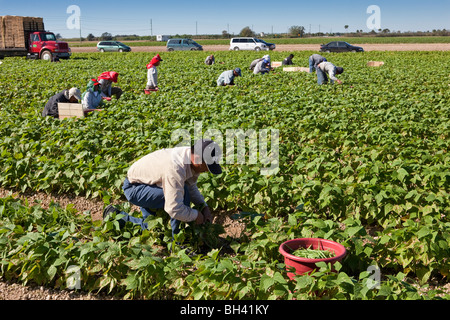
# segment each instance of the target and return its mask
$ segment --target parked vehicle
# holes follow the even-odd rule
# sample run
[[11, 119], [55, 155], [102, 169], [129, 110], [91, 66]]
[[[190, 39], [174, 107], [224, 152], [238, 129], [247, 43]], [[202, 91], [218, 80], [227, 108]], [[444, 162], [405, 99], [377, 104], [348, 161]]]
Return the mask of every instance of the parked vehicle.
[[197, 50], [202, 51], [203, 47], [192, 39], [184, 38], [177, 38], [175, 39], [169, 39], [167, 42], [167, 50], [170, 51], [193, 51]]
[[327, 43], [329, 44], [321, 45], [320, 50], [320, 52], [364, 52], [363, 48], [362, 47], [354, 46], [344, 41], [335, 41], [331, 42]]
[[30, 59], [37, 59], [50, 60], [54, 57], [65, 59], [69, 59], [72, 54], [67, 42], [58, 41], [54, 33], [45, 31], [44, 27], [43, 18], [37, 17], [6, 16], [0, 16], [0, 58], [11, 56], [25, 56]]
[[232, 38], [230, 41], [230, 46], [229, 50], [236, 50], [234, 51], [243, 50], [253, 50], [257, 51], [264, 50], [266, 51], [275, 49], [275, 44], [271, 43], [268, 43], [263, 40], [257, 38], [249, 37], [235, 37], [237, 38]]
[[277, 46], [273, 43], [269, 43], [261, 39], [255, 38], [256, 41], [263, 43], [270, 48], [268, 49], [270, 50], [274, 50], [276, 47]]
[[128, 46], [118, 41], [99, 41], [97, 45], [97, 50], [101, 52], [130, 52], [131, 48]]
[[157, 35], [156, 37], [156, 41], [160, 42], [164, 41], [168, 41], [170, 38], [170, 36], [166, 35]]

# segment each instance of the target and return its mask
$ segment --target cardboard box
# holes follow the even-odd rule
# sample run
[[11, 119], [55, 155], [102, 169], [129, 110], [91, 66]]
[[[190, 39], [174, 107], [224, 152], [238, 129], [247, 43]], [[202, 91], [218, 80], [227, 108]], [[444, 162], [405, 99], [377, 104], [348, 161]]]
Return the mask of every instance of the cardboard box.
[[280, 67], [282, 64], [282, 62], [280, 62], [276, 61], [278, 62], [273, 62], [271, 63], [271, 67], [276, 68], [276, 67]]
[[72, 117], [83, 118], [85, 114], [84, 113], [83, 109], [82, 104], [74, 103], [58, 103], [58, 107], [59, 119], [62, 119]]
[[307, 67], [285, 67], [284, 66], [283, 71], [290, 72], [308, 72], [309, 74], [309, 68]]
[[384, 65], [384, 62], [382, 61], [369, 61], [367, 64], [367, 66], [379, 67], [380, 66]]

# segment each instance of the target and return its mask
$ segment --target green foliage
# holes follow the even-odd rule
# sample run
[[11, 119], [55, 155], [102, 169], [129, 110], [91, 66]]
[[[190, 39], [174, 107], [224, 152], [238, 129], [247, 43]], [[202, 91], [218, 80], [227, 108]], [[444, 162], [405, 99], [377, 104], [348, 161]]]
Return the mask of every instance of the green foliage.
[[[419, 285], [412, 285], [403, 272], [387, 276], [377, 288], [372, 288], [370, 274], [364, 267], [352, 271], [355, 261], [361, 261], [367, 264], [381, 263], [383, 259], [381, 249], [386, 246], [382, 237], [373, 244], [379, 251], [377, 255], [358, 249], [359, 241], [369, 241], [368, 236], [360, 229], [355, 221], [345, 221], [345, 230], [340, 230], [331, 222], [324, 222], [304, 212], [297, 212], [290, 215], [287, 222], [280, 218], [263, 219], [259, 216], [243, 218], [247, 229], [253, 231], [248, 239], [231, 239], [234, 254], [227, 254], [218, 249], [192, 256], [188, 251], [162, 236], [170, 234], [170, 225], [159, 217], [148, 218], [152, 229], [141, 232], [138, 226], [127, 224], [123, 230], [119, 230], [117, 220], [120, 216], [112, 216], [103, 223], [91, 221], [88, 216], [78, 213], [69, 207], [63, 209], [54, 203], [47, 211], [36, 205], [30, 205], [12, 197], [0, 199], [0, 270], [3, 279], [16, 279], [24, 283], [36, 283], [63, 289], [68, 287], [68, 270], [72, 265], [80, 268], [80, 289], [91, 292], [104, 292], [121, 296], [127, 299], [137, 298], [160, 299], [387, 299], [427, 299], [438, 298], [442, 291], [433, 289], [423, 293], [417, 289]], [[293, 281], [287, 280], [285, 267], [276, 249], [282, 241], [302, 236], [306, 229], [315, 237], [334, 231], [331, 238], [338, 242], [350, 238], [345, 244], [350, 254], [340, 263], [335, 263], [333, 272], [330, 265], [318, 264], [319, 270], [308, 275], [299, 276]]]
[[334, 256], [334, 253], [330, 251], [326, 250], [316, 249], [311, 249], [310, 247], [306, 248], [300, 248], [295, 250], [290, 254], [292, 254], [298, 257], [310, 259], [321, 259], [330, 258]]

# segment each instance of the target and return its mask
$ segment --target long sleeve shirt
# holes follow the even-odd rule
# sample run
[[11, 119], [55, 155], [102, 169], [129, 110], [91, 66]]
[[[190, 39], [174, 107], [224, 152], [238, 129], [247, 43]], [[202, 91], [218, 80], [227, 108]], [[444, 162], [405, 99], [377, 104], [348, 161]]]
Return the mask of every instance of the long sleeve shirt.
[[148, 69], [147, 76], [147, 87], [151, 87], [156, 88], [157, 86], [157, 70], [155, 66], [152, 66], [152, 67]]
[[263, 60], [260, 60], [256, 65], [253, 71], [254, 74], [262, 73], [266, 73], [270, 71], [270, 68], [267, 63]]
[[260, 58], [253, 60], [250, 65], [250, 70], [254, 70], [254, 69], [258, 62], [262, 61], [263, 59], [264, 58]]
[[58, 107], [58, 103], [66, 103], [70, 101], [66, 98], [66, 94], [65, 93], [69, 90], [65, 90], [51, 97], [45, 106], [42, 112], [43, 117], [47, 116], [51, 116], [55, 118], [58, 118], [59, 114]]
[[325, 62], [327, 61], [326, 58], [318, 54], [314, 54], [310, 56], [310, 60], [311, 60], [314, 67], [317, 68], [317, 65], [321, 63], [321, 62]]
[[156, 185], [163, 189], [165, 201], [164, 210], [168, 213], [171, 218], [186, 222], [197, 220], [198, 211], [184, 204], [184, 186], [187, 185], [191, 201], [196, 205], [205, 203], [205, 201], [197, 186], [197, 181], [199, 174], [195, 172], [191, 169], [191, 162], [190, 158], [191, 152], [191, 147], [175, 147], [177, 148], [164, 149], [153, 152], [136, 161], [128, 170], [127, 177], [130, 183], [139, 183], [151, 185]]
[[288, 57], [283, 60], [282, 65], [293, 65], [292, 59], [289, 57]]
[[217, 80], [217, 85], [220, 86], [233, 84], [234, 78], [234, 70], [227, 70], [229, 71], [224, 71], [219, 77]]
[[323, 61], [325, 62], [321, 62], [317, 67], [324, 72], [328, 74], [331, 80], [331, 83], [338, 80], [336, 77], [336, 66], [330, 62], [329, 62]]
[[215, 57], [208, 56], [205, 60], [205, 64], [210, 65], [215, 64]]

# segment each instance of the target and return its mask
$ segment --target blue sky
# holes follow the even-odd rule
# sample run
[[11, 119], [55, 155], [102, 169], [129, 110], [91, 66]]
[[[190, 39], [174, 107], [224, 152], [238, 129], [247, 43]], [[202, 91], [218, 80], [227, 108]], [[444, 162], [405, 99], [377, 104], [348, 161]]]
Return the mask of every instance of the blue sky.
[[114, 35], [121, 34], [155, 35], [160, 34], [220, 34], [224, 29], [235, 35], [247, 25], [256, 32], [279, 33], [287, 32], [290, 26], [297, 25], [304, 26], [307, 32], [345, 32], [344, 26], [349, 25], [348, 31], [362, 30], [368, 32], [367, 21], [372, 14], [366, 12], [369, 5], [377, 5], [380, 9], [380, 24], [382, 29], [387, 28], [393, 31], [424, 31], [436, 29], [450, 29], [450, 0], [431, 0], [427, 1], [407, 0], [369, 0], [333, 0], [305, 1], [297, 0], [271, 1], [265, 0], [253, 1], [231, 0], [227, 1], [183, 0], [166, 0], [154, 1], [132, 0], [106, 0], [96, 1], [54, 0], [38, 2], [25, 0], [8, 1], [0, 0], [0, 15], [43, 16], [46, 29], [60, 34], [64, 37], [79, 37], [80, 29], [69, 29], [67, 23], [73, 12], [67, 13], [68, 6], [77, 5], [81, 12], [81, 34], [84, 38], [90, 33], [98, 36], [105, 32], [109, 32]]

